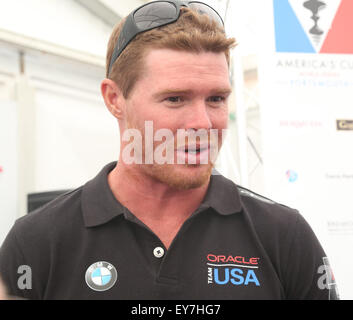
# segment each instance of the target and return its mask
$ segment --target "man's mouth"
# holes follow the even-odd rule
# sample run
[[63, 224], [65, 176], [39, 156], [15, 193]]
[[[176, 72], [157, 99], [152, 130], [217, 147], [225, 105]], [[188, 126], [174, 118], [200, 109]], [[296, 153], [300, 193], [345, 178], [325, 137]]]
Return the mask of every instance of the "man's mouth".
[[178, 152], [183, 152], [193, 154], [202, 153], [200, 152], [208, 151], [210, 148], [208, 144], [204, 144], [206, 145], [187, 146], [184, 146], [177, 149]]
[[181, 163], [198, 164], [206, 164], [210, 162], [209, 160], [210, 152], [210, 145], [208, 144], [199, 144], [201, 145], [196, 145], [179, 147], [176, 151], [177, 151], [178, 159], [183, 162]]

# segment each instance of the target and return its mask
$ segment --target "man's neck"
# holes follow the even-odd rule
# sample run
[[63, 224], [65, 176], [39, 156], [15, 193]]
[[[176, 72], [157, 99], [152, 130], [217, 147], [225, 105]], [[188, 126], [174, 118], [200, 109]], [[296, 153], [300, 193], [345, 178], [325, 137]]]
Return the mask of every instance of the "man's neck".
[[[186, 190], [178, 190], [151, 178], [137, 170], [128, 168], [118, 163], [108, 176], [108, 183], [116, 199], [132, 213], [156, 233], [164, 243], [168, 247], [172, 239], [185, 221], [199, 206], [206, 194], [208, 186], [208, 183], [197, 188]], [[165, 237], [168, 233], [170, 236]]]

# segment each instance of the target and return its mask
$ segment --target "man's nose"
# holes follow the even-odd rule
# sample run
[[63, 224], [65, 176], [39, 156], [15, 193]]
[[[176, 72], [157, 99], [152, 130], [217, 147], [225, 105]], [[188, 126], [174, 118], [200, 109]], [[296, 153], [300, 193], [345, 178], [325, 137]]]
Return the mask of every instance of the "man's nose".
[[194, 104], [189, 108], [190, 112], [188, 116], [184, 119], [188, 122], [185, 123], [187, 129], [192, 129], [196, 130], [201, 129], [207, 129], [207, 130], [212, 128], [212, 123], [210, 117], [208, 108], [205, 102], [200, 101]]

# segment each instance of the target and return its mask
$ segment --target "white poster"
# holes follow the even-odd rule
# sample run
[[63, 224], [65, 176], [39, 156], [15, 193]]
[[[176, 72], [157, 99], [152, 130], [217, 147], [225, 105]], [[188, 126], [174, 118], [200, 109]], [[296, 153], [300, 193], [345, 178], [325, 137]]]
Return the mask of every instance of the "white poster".
[[16, 104], [12, 102], [0, 100], [0, 247], [2, 243], [17, 217], [17, 111]]
[[299, 210], [314, 230], [329, 258], [338, 286], [341, 299], [353, 299], [353, 277], [351, 270], [353, 259], [350, 253], [353, 246], [353, 43], [352, 39], [353, 27], [353, 0], [270, 0], [268, 12], [264, 12], [264, 49], [260, 58], [259, 74], [261, 97], [260, 103], [262, 123], [264, 168], [266, 195], [277, 201]]

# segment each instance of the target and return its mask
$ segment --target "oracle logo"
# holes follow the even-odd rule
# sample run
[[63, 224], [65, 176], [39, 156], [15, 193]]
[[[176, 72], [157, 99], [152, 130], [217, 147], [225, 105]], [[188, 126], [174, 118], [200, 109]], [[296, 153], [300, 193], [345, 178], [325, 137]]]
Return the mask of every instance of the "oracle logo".
[[258, 263], [259, 258], [255, 257], [248, 258], [241, 256], [234, 256], [228, 255], [230, 256], [220, 255], [209, 254], [207, 255], [207, 259], [209, 262], [226, 263], [230, 262], [233, 263], [237, 263], [251, 265], [257, 265]]

